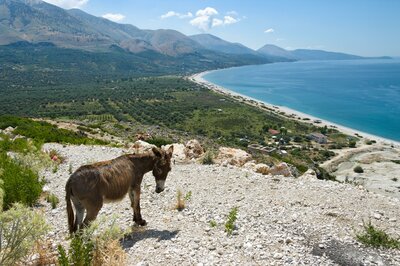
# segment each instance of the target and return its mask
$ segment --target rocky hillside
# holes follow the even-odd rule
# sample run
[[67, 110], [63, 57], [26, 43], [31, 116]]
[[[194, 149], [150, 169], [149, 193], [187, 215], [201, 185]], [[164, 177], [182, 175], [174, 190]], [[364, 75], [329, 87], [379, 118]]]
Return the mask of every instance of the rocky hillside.
[[[298, 178], [272, 175], [270, 169], [263, 174], [254, 172], [254, 166], [247, 162], [247, 168], [231, 165], [239, 163], [234, 150], [225, 151], [224, 157], [219, 158], [220, 164], [208, 165], [198, 164], [195, 158], [200, 151], [192, 144], [175, 148], [175, 163], [168, 177], [165, 192], [158, 194], [154, 192], [155, 183], [150, 173], [145, 176], [142, 186], [142, 214], [149, 224], [144, 228], [133, 227], [132, 216], [129, 199], [125, 198], [122, 202], [104, 205], [100, 216], [110, 217], [117, 214], [118, 224], [128, 231], [121, 242], [128, 255], [127, 265], [391, 265], [400, 265], [400, 250], [380, 250], [368, 248], [356, 241], [355, 235], [362, 230], [363, 222], [371, 221], [374, 226], [384, 229], [388, 234], [398, 238], [400, 232], [398, 227], [400, 214], [399, 200], [368, 192], [361, 187], [329, 181], [318, 180], [311, 171]], [[43, 150], [55, 149], [64, 160], [56, 170], [46, 170], [41, 173], [48, 182], [45, 189], [55, 193], [62, 201], [53, 211], [47, 202], [43, 204], [42, 208], [53, 230], [48, 236], [55, 242], [64, 242], [67, 236], [67, 224], [64, 197], [64, 186], [71, 172], [84, 164], [110, 159], [127, 152], [146, 149], [146, 144], [142, 143], [130, 150], [97, 146], [75, 146], [55, 144], [45, 144]], [[225, 226], [229, 212], [236, 207], [238, 211], [232, 236], [225, 233]], [[183, 211], [176, 210], [177, 194], [179, 189], [186, 198]]]

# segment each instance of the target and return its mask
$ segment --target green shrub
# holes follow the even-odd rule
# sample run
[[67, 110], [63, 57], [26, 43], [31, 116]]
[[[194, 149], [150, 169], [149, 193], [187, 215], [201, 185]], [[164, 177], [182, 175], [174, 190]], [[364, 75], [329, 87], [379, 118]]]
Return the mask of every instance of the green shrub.
[[158, 147], [160, 147], [166, 145], [172, 144], [173, 142], [171, 140], [159, 137], [154, 137], [156, 138], [152, 138], [145, 141]]
[[8, 157], [5, 153], [0, 153], [0, 169], [2, 169], [0, 177], [3, 181], [2, 188], [4, 192], [4, 203], [3, 207], [6, 209], [10, 208], [13, 203], [19, 202], [30, 206], [34, 204], [40, 196], [42, 191], [43, 183], [39, 178], [38, 174], [34, 172], [28, 167], [24, 166]]
[[225, 224], [225, 230], [229, 236], [230, 236], [235, 228], [235, 222], [237, 219], [238, 208], [236, 207], [233, 207], [228, 215], [228, 218], [226, 223]]
[[93, 257], [94, 243], [89, 239], [85, 239], [81, 234], [77, 234], [73, 236], [73, 237], [70, 243], [70, 248], [68, 254], [65, 249], [60, 245], [58, 245], [58, 250], [59, 256], [58, 261], [61, 266], [67, 266], [71, 265], [78, 266], [90, 266], [92, 263]]
[[3, 137], [2, 135], [2, 140], [0, 142], [0, 150], [3, 151], [11, 151], [23, 153], [26, 153], [32, 150], [35, 147], [25, 138], [16, 138], [15, 140], [11, 140], [8, 135], [4, 135]]
[[184, 198], [184, 200], [189, 201], [190, 200], [192, 196], [192, 192], [190, 191], [188, 192], [187, 192]]
[[400, 240], [395, 239], [391, 237], [382, 230], [376, 228], [369, 222], [368, 224], [364, 224], [363, 226], [364, 232], [356, 235], [357, 240], [366, 245], [369, 246], [377, 248], [383, 247], [384, 248], [391, 248], [400, 249]]
[[351, 148], [355, 148], [356, 146], [356, 141], [352, 140], [350, 140], [348, 146]]
[[80, 266], [99, 265], [127, 265], [124, 262], [125, 258], [125, 254], [118, 241], [125, 234], [117, 224], [116, 217], [112, 217], [111, 223], [108, 223], [109, 219], [102, 218], [98, 219], [92, 223], [79, 234], [73, 235], [69, 248], [67, 253], [64, 247], [58, 244], [58, 263], [62, 266], [76, 265]]
[[48, 230], [43, 216], [28, 208], [20, 204], [14, 204], [8, 211], [0, 213], [0, 265], [15, 265], [23, 258], [28, 255], [34, 246], [37, 240], [43, 237]]
[[215, 220], [211, 220], [210, 222], [210, 226], [213, 228], [217, 226], [217, 222]]
[[204, 164], [209, 165], [214, 164], [214, 153], [211, 151], [206, 151], [201, 160], [201, 163]]
[[55, 209], [57, 206], [59, 202], [59, 198], [54, 194], [48, 194], [46, 197], [46, 201], [49, 203], [51, 203], [52, 209]]
[[364, 171], [362, 167], [361, 166], [357, 166], [352, 170], [356, 173], [363, 173]]
[[12, 116], [8, 115], [3, 115], [5, 116], [0, 116], [0, 129], [4, 129], [10, 126], [16, 128], [12, 133], [22, 135], [31, 139], [38, 143], [51, 142], [63, 143], [78, 144], [101, 144], [99, 145], [107, 144], [107, 142], [101, 140], [95, 139], [91, 139], [83, 135], [78, 132], [70, 131], [72, 130], [61, 129], [56, 126], [46, 122], [40, 121], [34, 121], [30, 119], [26, 118]]
[[[3, 188], [2, 190], [3, 184], [4, 183], [2, 179], [0, 179], [0, 213], [1, 213], [3, 209], [4, 193]], [[1, 174], [3, 170], [1, 168], [0, 170], [0, 177], [1, 175]]]

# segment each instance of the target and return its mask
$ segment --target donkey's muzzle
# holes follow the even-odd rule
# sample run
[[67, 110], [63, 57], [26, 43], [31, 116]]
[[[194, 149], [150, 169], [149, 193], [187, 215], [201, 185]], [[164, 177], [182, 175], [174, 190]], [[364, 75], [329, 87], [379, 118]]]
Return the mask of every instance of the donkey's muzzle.
[[165, 180], [157, 180], [156, 183], [156, 188], [155, 192], [158, 193], [162, 192], [163, 190], [164, 192], [165, 184]]
[[165, 190], [163, 189], [165, 188], [156, 187], [155, 193], [156, 191], [156, 193], [160, 193]]

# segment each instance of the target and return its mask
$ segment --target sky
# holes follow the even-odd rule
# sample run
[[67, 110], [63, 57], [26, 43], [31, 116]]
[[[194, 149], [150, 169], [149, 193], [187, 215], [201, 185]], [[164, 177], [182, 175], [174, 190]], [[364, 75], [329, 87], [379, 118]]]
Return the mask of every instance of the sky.
[[231, 42], [239, 42], [255, 50], [266, 44], [273, 44], [289, 50], [301, 48], [316, 49], [349, 53], [365, 56], [400, 56], [400, 0], [394, 0], [283, 0], [44, 0], [67, 9], [72, 8], [78, 8], [92, 15], [103, 17], [119, 23], [131, 24], [142, 29], [172, 29], [177, 30], [187, 35], [206, 33], [212, 34]]

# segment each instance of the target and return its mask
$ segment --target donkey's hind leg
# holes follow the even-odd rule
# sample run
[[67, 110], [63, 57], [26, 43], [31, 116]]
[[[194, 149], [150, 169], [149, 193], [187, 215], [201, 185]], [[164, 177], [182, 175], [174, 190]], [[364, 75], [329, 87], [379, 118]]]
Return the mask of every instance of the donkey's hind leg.
[[84, 226], [88, 226], [93, 220], [95, 220], [99, 212], [103, 205], [103, 201], [101, 198], [95, 201], [85, 202], [84, 203], [87, 213], [86, 214], [86, 216], [83, 222]]
[[75, 208], [76, 216], [74, 226], [76, 230], [82, 228], [82, 224], [85, 211], [85, 209], [81, 202], [78, 199], [71, 197], [72, 202]]

